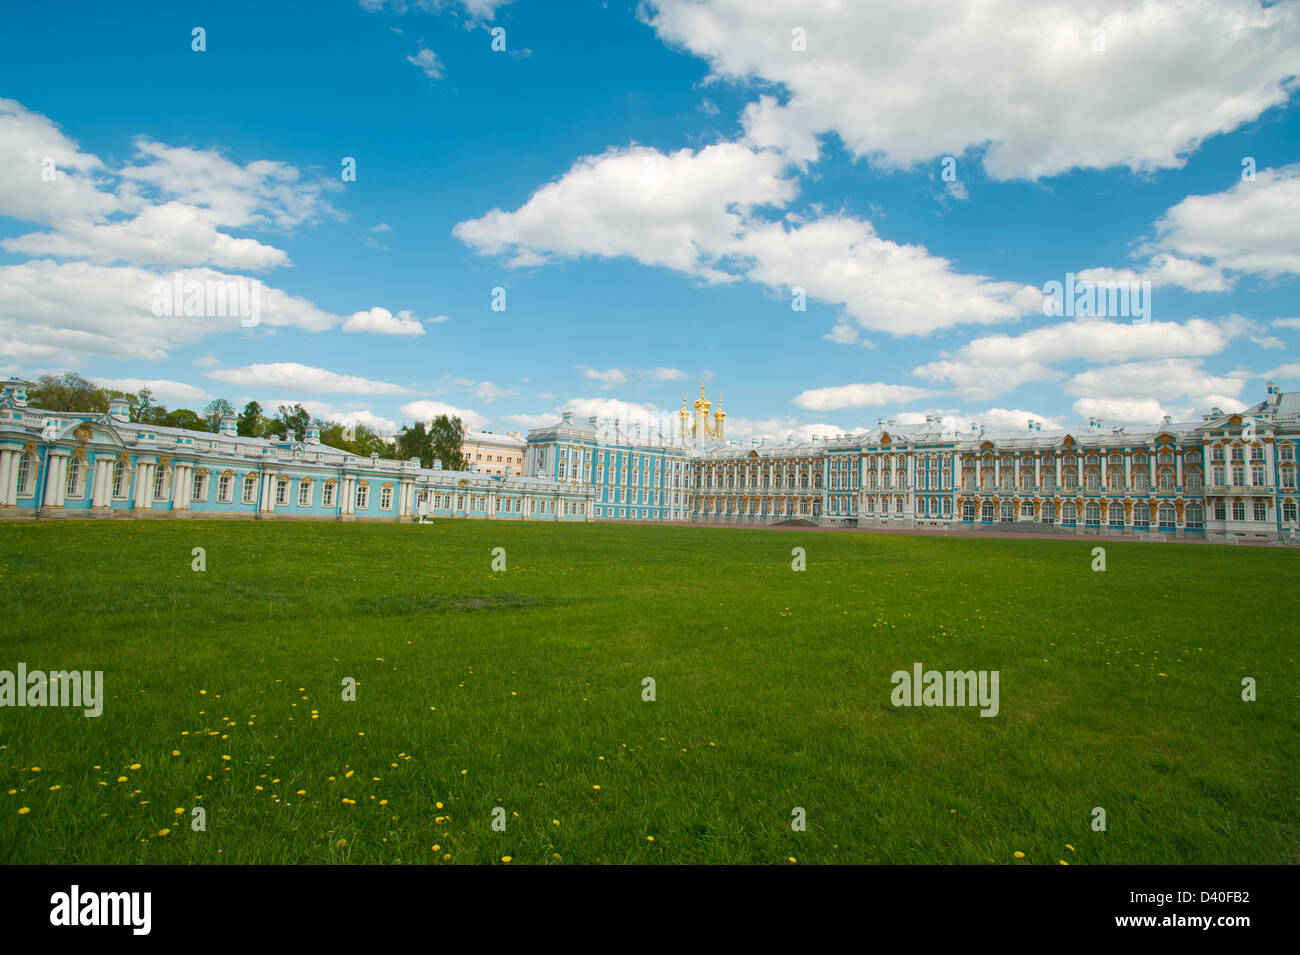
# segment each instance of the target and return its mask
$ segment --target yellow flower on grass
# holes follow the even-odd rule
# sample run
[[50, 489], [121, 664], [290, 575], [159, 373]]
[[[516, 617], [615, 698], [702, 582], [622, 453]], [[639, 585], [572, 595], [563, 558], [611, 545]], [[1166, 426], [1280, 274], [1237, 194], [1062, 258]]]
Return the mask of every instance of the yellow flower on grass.
[[654, 836], [651, 835], [646, 837], [648, 842], [654, 842]]
[[436, 802], [435, 804], [435, 808], [440, 809], [444, 808], [443, 807], [443, 803], [441, 802]]
[[1073, 846], [1069, 844], [1066, 844], [1066, 848], [1073, 852], [1075, 850]]
[[597, 784], [598, 785], [593, 785], [593, 790], [598, 791], [601, 789], [601, 786]]
[[558, 819], [553, 819], [552, 822], [553, 825], [557, 826], [561, 825]]
[[177, 808], [174, 810], [174, 814], [179, 815], [183, 815], [184, 813], [184, 809], [182, 808]]
[[119, 776], [116, 781], [120, 783], [127, 782], [127, 777], [123, 776]]
[[172, 754], [173, 757], [177, 757], [181, 755], [179, 750], [174, 750], [173, 749]]
[[789, 863], [797, 863], [797, 859], [793, 856], [788, 858]]
[[1063, 860], [1058, 860], [1060, 865], [1063, 865], [1068, 866], [1069, 864], [1067, 861]]
[[436, 844], [431, 847], [431, 851], [437, 852], [441, 850], [441, 846], [437, 844]]
[[163, 837], [169, 835], [171, 830], [167, 828], [163, 828], [158, 832], [158, 836]]
[[30, 809], [27, 807], [21, 807], [18, 811], [18, 815], [24, 815], [29, 813]]
[[41, 771], [40, 767], [36, 766], [35, 766], [31, 768], [31, 772], [36, 773]]
[[336, 848], [344, 848], [348, 845], [346, 839], [339, 839], [336, 844]]
[[221, 758], [224, 761], [229, 761], [231, 760], [231, 756], [227, 755], [222, 755]]
[[512, 861], [512, 856], [503, 856], [501, 860], [502, 862], [507, 864]]
[[295, 793], [300, 796], [306, 794], [306, 790], [299, 790]]
[[136, 763], [129, 765], [129, 770], [134, 771], [139, 770], [142, 764]]
[[1015, 851], [1014, 854], [1015, 858], [1024, 858], [1025, 854], [1021, 851]]
[[50, 791], [57, 791], [61, 788], [59, 784], [56, 784], [49, 787]]

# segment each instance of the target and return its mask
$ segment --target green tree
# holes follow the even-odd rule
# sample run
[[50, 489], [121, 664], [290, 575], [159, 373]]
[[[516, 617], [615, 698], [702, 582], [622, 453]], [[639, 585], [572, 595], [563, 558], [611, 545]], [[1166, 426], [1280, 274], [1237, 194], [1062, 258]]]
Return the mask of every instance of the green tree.
[[441, 415], [434, 419], [429, 434], [434, 458], [441, 459], [443, 469], [460, 471], [466, 469], [467, 461], [462, 451], [463, 427], [461, 419], [457, 416], [451, 417]]
[[223, 398], [217, 398], [207, 404], [202, 413], [206, 423], [206, 430], [215, 433], [219, 431], [222, 416], [235, 414], [235, 410], [229, 401]]
[[207, 423], [203, 417], [189, 409], [176, 409], [165, 416], [159, 423], [165, 426], [195, 431], [208, 431]]
[[165, 406], [154, 402], [152, 390], [147, 387], [142, 387], [132, 402], [130, 420], [138, 423], [158, 425], [162, 423], [168, 412]]
[[33, 383], [29, 383], [27, 394], [29, 406], [53, 411], [98, 413], [106, 413], [112, 398], [133, 397], [124, 392], [99, 387], [75, 372], [66, 372], [61, 375], [42, 375]]
[[392, 459], [397, 456], [396, 448], [392, 442], [363, 424], [347, 425], [316, 421], [321, 430], [321, 444], [365, 457], [377, 452], [383, 458]]
[[239, 436], [254, 437], [259, 437], [263, 435], [264, 425], [261, 405], [255, 401], [249, 401], [237, 419], [237, 432]]
[[299, 441], [303, 440], [311, 420], [311, 416], [300, 403], [295, 403], [292, 407], [280, 404], [277, 415], [277, 420], [281, 425], [280, 435], [284, 435], [291, 431], [295, 434]]
[[397, 435], [395, 441], [396, 453], [399, 459], [406, 460], [413, 458], [418, 458], [422, 467], [427, 468], [432, 467], [432, 461], [435, 456], [431, 436], [426, 430], [423, 422], [417, 422], [413, 425], [408, 427], [404, 426]]

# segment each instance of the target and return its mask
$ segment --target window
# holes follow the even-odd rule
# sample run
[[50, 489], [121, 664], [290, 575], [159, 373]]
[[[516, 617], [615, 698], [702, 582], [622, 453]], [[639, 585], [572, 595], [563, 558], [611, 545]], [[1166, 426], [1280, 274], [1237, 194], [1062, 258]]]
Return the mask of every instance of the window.
[[166, 500], [167, 494], [169, 474], [169, 469], [165, 466], [161, 464], [157, 466], [154, 476], [153, 491], [153, 499], [159, 501]]
[[191, 493], [191, 502], [205, 502], [207, 497], [208, 472], [204, 470], [200, 470], [193, 473]]
[[[962, 507], [962, 521], [973, 522], [975, 511], [975, 507], [974, 502], [966, 501]], [[872, 500], [868, 498], [868, 512], [872, 511]]]
[[1123, 470], [1115, 469], [1110, 471], [1108, 478], [1108, 490], [1112, 492], [1123, 491], [1125, 483]]
[[[114, 498], [121, 499], [126, 497], [129, 474], [126, 463], [118, 459], [113, 465], [112, 488], [112, 494]], [[20, 494], [22, 480], [20, 471]]]
[[276, 482], [275, 504], [278, 506], [287, 505], [289, 498], [290, 479], [287, 477], [279, 477]]
[[1204, 524], [1203, 509], [1199, 503], [1191, 503], [1187, 505], [1185, 516], [1186, 525], [1188, 529], [1203, 529]]
[[302, 507], [307, 507], [311, 505], [312, 501], [312, 482], [304, 479], [299, 481], [298, 487], [297, 504]]
[[1220, 501], [1216, 501], [1213, 506], [1214, 510], [1214, 520], [1222, 522], [1226, 521], [1226, 506], [1224, 502]]
[[393, 486], [386, 484], [381, 488], [380, 505], [380, 509], [385, 510], [391, 509], [393, 500]]
[[1063, 489], [1068, 491], [1077, 490], [1078, 484], [1078, 478], [1077, 471], [1073, 468], [1067, 468], [1063, 475]]
[[218, 481], [218, 502], [223, 503], [228, 503], [232, 501], [233, 489], [233, 477], [232, 473], [227, 471], [220, 475]]
[[1021, 518], [1024, 520], [1033, 520], [1034, 514], [1033, 501], [1023, 501], [1021, 505]]
[[1085, 489], [1089, 492], [1099, 492], [1101, 488], [1100, 479], [1100, 473], [1094, 469], [1090, 469], [1085, 472]]
[[336, 482], [332, 481], [328, 481], [323, 485], [322, 498], [322, 507], [328, 508], [334, 506], [334, 501], [336, 490]]
[[1150, 508], [1148, 504], [1144, 503], [1139, 503], [1134, 505], [1133, 512], [1133, 522], [1135, 526], [1146, 527], [1150, 525]]
[[1245, 506], [1243, 501], [1232, 501], [1232, 519], [1235, 521], [1245, 521]]
[[1200, 492], [1203, 488], [1201, 471], [1194, 469], [1185, 472], [1184, 477], [1184, 481], [1185, 489], [1189, 492]]
[[1267, 502], [1260, 500], [1253, 501], [1253, 517], [1254, 521], [1259, 522], [1267, 521]]
[[1061, 510], [1061, 517], [1062, 523], [1071, 526], [1075, 524], [1077, 520], [1077, 505], [1073, 502], [1063, 502]]
[[1056, 476], [1054, 470], [1049, 463], [1045, 463], [1042, 475], [1042, 488], [1044, 491], [1051, 492], [1056, 490]]
[[255, 503], [256, 499], [258, 480], [257, 474], [249, 473], [244, 477], [243, 484], [242, 502], [245, 504]]
[[361, 480], [357, 483], [355, 498], [355, 508], [359, 510], [368, 508], [369, 490], [369, 483]]
[[1041, 521], [1045, 523], [1050, 523], [1054, 521], [1055, 517], [1055, 506], [1053, 502], [1045, 501], [1041, 504], [1040, 517]]
[[1124, 515], [1122, 505], [1117, 502], [1113, 502], [1109, 505], [1108, 512], [1108, 524], [1113, 527], [1122, 527], [1124, 523]]
[[35, 467], [34, 456], [29, 453], [21, 456], [19, 460], [17, 483], [17, 492], [19, 496], [30, 496], [33, 492], [33, 471]]
[[1158, 513], [1159, 527], [1163, 530], [1173, 529], [1175, 525], [1175, 510], [1172, 504], [1164, 503], [1159, 506]]
[[983, 501], [981, 505], [981, 521], [986, 522], [993, 522], [995, 515], [994, 503], [991, 501]]
[[65, 498], [80, 498], [84, 492], [84, 478], [86, 470], [86, 465], [84, 459], [78, 457], [74, 457], [69, 460], [65, 490]]
[[1169, 493], [1174, 491], [1175, 487], [1175, 474], [1173, 469], [1165, 468], [1158, 473], [1158, 488], [1161, 493]]
[[1089, 501], [1085, 506], [1085, 526], [1100, 526], [1100, 507], [1098, 503], [1094, 501]]
[[1295, 501], [1289, 500], [1283, 501], [1283, 519], [1284, 523], [1291, 524], [1297, 523], [1297, 505]]

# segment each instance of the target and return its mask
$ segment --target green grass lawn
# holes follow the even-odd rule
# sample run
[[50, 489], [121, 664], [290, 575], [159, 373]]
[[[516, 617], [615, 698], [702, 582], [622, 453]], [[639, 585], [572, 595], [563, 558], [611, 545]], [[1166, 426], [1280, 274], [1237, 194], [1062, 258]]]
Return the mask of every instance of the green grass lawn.
[[[518, 522], [438, 522], [430, 526], [322, 523], [127, 521], [0, 524], [1, 669], [103, 669], [107, 702], [98, 720], [71, 708], [0, 709], [0, 860], [19, 863], [550, 863], [1058, 863], [1300, 863], [1300, 714], [1294, 621], [1300, 552], [1275, 548], [1106, 543], [1107, 571], [1091, 571], [1093, 543], [615, 525], [562, 527]], [[890, 675], [918, 662], [927, 668], [1000, 671], [1000, 714], [983, 719], [975, 708], [894, 708]], [[506, 548], [507, 571], [491, 572], [492, 547]], [[807, 571], [791, 571], [792, 547], [807, 549]], [[1242, 702], [1244, 676], [1258, 680], [1258, 701]], [[193, 547], [206, 548], [206, 573], [191, 570]], [[190, 829], [193, 807], [205, 808], [207, 831]], [[807, 831], [791, 830], [793, 808], [806, 809]], [[1091, 829], [1093, 807], [1105, 809], [1107, 832]], [[356, 702], [341, 699], [346, 677], [358, 681]], [[643, 678], [656, 680], [656, 701], [642, 701]], [[505, 832], [492, 829], [494, 807], [505, 809]]]

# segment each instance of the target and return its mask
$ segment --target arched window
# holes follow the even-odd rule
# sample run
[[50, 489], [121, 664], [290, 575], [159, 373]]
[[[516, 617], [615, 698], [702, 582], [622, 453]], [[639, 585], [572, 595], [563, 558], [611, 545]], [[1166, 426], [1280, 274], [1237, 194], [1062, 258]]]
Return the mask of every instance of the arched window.
[[17, 482], [17, 495], [23, 497], [30, 496], [34, 493], [35, 477], [38, 467], [37, 459], [34, 453], [29, 452], [20, 456], [18, 467]]
[[279, 506], [288, 504], [289, 500], [290, 478], [282, 476], [277, 479], [276, 483], [275, 504]]
[[1112, 469], [1108, 475], [1108, 490], [1112, 492], [1124, 491], [1124, 472], [1119, 469]]
[[994, 502], [985, 500], [981, 503], [981, 520], [985, 522], [993, 522], [995, 515]]
[[962, 520], [968, 522], [973, 522], [975, 513], [975, 507], [974, 502], [968, 501], [963, 503], [962, 510]]
[[170, 474], [170, 470], [165, 464], [159, 464], [156, 468], [154, 476], [153, 489], [153, 500], [158, 501], [165, 501], [167, 498]]
[[112, 496], [116, 499], [126, 498], [129, 481], [129, 472], [128, 465], [123, 460], [119, 459], [113, 463], [112, 480]]
[[1100, 492], [1100, 474], [1098, 470], [1094, 468], [1089, 468], [1085, 473], [1085, 490], [1089, 492]]
[[1136, 527], [1147, 527], [1150, 523], [1150, 508], [1148, 504], [1144, 503], [1136, 503], [1133, 509], [1133, 522]]
[[1173, 529], [1175, 525], [1175, 510], [1172, 504], [1165, 503], [1160, 505], [1158, 511], [1159, 523], [1160, 529]]
[[1186, 524], [1188, 529], [1202, 529], [1204, 525], [1204, 513], [1203, 506], [1198, 503], [1191, 503], [1187, 505], [1185, 516]]
[[1113, 527], [1122, 527], [1124, 523], [1124, 516], [1122, 504], [1113, 501], [1109, 506], [1108, 511], [1108, 524]]
[[1064, 490], [1070, 491], [1077, 490], [1078, 484], [1078, 478], [1077, 471], [1073, 468], [1068, 468], [1064, 471], [1062, 485]]
[[1012, 491], [1014, 488], [1014, 474], [1010, 469], [1001, 471], [1000, 478], [1000, 486], [1002, 491]]
[[69, 460], [65, 488], [65, 498], [80, 498], [84, 494], [85, 486], [86, 463], [84, 457], [79, 453]]
[[1088, 501], [1085, 506], [1085, 526], [1099, 526], [1100, 522], [1100, 507], [1098, 503], [1094, 501]]
[[313, 482], [309, 479], [300, 479], [298, 486], [297, 502], [298, 506], [306, 507], [311, 505], [312, 501]]
[[1170, 468], [1165, 468], [1158, 472], [1158, 488], [1160, 492], [1165, 493], [1173, 492], [1175, 487], [1175, 472]]
[[1077, 505], [1071, 501], [1067, 501], [1062, 504], [1061, 511], [1061, 519], [1063, 524], [1073, 526], [1077, 521]]

